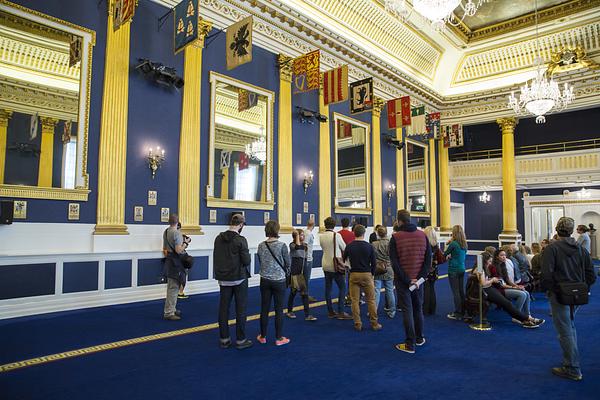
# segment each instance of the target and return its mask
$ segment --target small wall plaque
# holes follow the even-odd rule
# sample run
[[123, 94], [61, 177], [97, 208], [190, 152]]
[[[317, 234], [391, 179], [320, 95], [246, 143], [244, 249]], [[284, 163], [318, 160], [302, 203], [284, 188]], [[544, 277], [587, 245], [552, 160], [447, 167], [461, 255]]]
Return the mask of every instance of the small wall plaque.
[[315, 214], [310, 214], [309, 219], [313, 221], [316, 224], [314, 225], [318, 225], [318, 223], [315, 219]]
[[141, 206], [135, 206], [134, 209], [134, 221], [138, 222], [142, 222], [143, 220], [143, 207]]
[[157, 205], [157, 191], [148, 191], [148, 205], [151, 206]]
[[307, 202], [303, 202], [303, 211], [304, 213], [308, 213], [309, 209], [309, 203]]
[[217, 210], [211, 209], [209, 212], [209, 223], [216, 223], [217, 221]]
[[264, 212], [263, 222], [266, 224], [270, 219], [270, 212]]
[[296, 225], [301, 225], [302, 223], [302, 215], [301, 213], [297, 213], [296, 216]]
[[168, 208], [161, 208], [161, 222], [167, 222], [169, 221], [170, 209]]
[[26, 219], [27, 215], [27, 201], [20, 200], [14, 202], [13, 217], [15, 219]]
[[80, 204], [78, 203], [69, 203], [68, 206], [68, 220], [79, 220], [80, 218]]

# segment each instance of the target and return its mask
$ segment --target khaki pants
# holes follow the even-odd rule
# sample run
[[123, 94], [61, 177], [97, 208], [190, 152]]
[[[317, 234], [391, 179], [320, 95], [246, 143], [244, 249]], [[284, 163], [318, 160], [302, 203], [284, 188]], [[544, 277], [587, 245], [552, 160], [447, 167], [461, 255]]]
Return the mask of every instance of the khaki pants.
[[349, 280], [350, 287], [349, 291], [352, 305], [352, 314], [355, 326], [362, 327], [362, 322], [360, 314], [360, 297], [361, 289], [365, 294], [365, 298], [368, 308], [370, 323], [372, 327], [376, 326], [378, 323], [377, 309], [375, 305], [375, 297], [374, 280], [373, 275], [369, 272], [351, 272]]

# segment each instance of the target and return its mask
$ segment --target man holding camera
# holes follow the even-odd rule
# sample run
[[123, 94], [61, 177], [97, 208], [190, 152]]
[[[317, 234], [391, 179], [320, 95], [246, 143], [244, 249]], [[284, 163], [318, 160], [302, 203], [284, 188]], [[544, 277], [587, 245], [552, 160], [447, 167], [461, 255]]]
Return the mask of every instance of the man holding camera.
[[179, 218], [176, 214], [169, 215], [169, 228], [166, 229], [163, 235], [163, 251], [165, 254], [165, 266], [167, 281], [167, 291], [164, 309], [164, 319], [174, 321], [181, 319], [180, 313], [176, 308], [179, 289], [181, 285], [185, 285], [186, 279], [186, 273], [185, 268], [180, 256], [186, 253], [185, 249], [183, 236], [178, 227]]
[[236, 347], [241, 350], [252, 346], [252, 341], [246, 338], [245, 332], [246, 316], [246, 309], [248, 289], [249, 267], [251, 263], [251, 259], [246, 238], [240, 235], [245, 223], [245, 217], [241, 214], [235, 214], [231, 217], [229, 230], [219, 234], [215, 239], [213, 257], [214, 278], [219, 281], [220, 289], [219, 318], [220, 345], [223, 349], [231, 346], [228, 322], [229, 318], [229, 310], [232, 298], [235, 298], [236, 310]]
[[[561, 217], [556, 225], [557, 239], [553, 241], [543, 250], [542, 257], [541, 286], [548, 294], [555, 328], [558, 333], [560, 345], [563, 353], [563, 366], [552, 368], [552, 373], [560, 377], [577, 381], [582, 379], [574, 318], [575, 312], [579, 305], [586, 304], [589, 288], [596, 280], [590, 255], [586, 249], [578, 245], [571, 236], [575, 228], [574, 219], [567, 217]], [[578, 296], [572, 296], [575, 292]]]

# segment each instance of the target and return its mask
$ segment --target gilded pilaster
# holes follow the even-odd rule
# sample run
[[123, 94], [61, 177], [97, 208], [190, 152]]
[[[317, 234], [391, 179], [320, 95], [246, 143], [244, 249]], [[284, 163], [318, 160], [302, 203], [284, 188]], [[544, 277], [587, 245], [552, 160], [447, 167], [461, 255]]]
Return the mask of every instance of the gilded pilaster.
[[440, 192], [439, 196], [440, 202], [440, 230], [443, 232], [450, 232], [452, 228], [451, 221], [450, 190], [449, 171], [449, 163], [448, 148], [445, 147], [443, 140], [439, 140], [438, 143], [439, 165], [439, 174]]
[[200, 147], [201, 119], [201, 87], [202, 65], [202, 52], [205, 37], [212, 28], [212, 23], [201, 20], [198, 25], [199, 33], [199, 39], [194, 43], [187, 46], [184, 51], [184, 87], [181, 120], [181, 126], [179, 160], [179, 177], [178, 214], [182, 227], [182, 231], [187, 234], [203, 234], [200, 224], [200, 161], [201, 151]]
[[104, 85], [103, 90], [98, 169], [98, 189], [97, 222], [94, 233], [111, 235], [118, 234], [128, 234], [125, 223], [125, 200], [126, 178], [128, 101], [129, 66], [130, 56], [130, 30], [131, 22], [126, 22], [115, 31], [113, 27], [112, 1], [107, 24]]
[[[404, 152], [407, 150], [403, 149], [396, 152], [396, 191], [397, 209], [400, 210], [405, 209], [406, 205], [404, 164], [405, 163]], [[396, 128], [396, 139], [402, 142], [403, 138], [402, 128]]]
[[384, 106], [384, 102], [380, 97], [375, 97], [374, 100], [372, 114], [372, 147], [373, 161], [372, 168], [373, 202], [373, 225], [382, 224], [383, 222], [382, 197], [382, 174], [381, 170], [382, 166], [381, 157], [381, 143], [380, 139], [381, 135], [380, 124], [380, 120], [381, 112]]
[[[319, 221], [314, 221], [319, 227], [320, 232], [325, 230], [323, 222], [325, 218], [331, 216], [331, 204], [332, 200], [331, 189], [331, 161], [330, 128], [330, 123], [328, 120], [327, 123], [319, 123], [319, 177], [318, 181], [319, 187]], [[322, 84], [319, 94], [319, 114], [329, 117], [329, 106], [324, 104], [324, 96]]]
[[54, 118], [46, 117], [40, 117], [41, 127], [41, 141], [39, 161], [38, 182], [38, 187], [52, 187], [53, 158], [54, 146], [54, 130], [58, 120]]
[[517, 227], [516, 200], [516, 174], [515, 165], [514, 142], [514, 130], [519, 121], [515, 118], [500, 118], [496, 121], [500, 127], [502, 135], [502, 174], [503, 190], [502, 194], [503, 202], [503, 227], [502, 234], [518, 234]]
[[278, 62], [280, 66], [280, 75], [278, 137], [278, 200], [277, 204], [278, 219], [282, 233], [291, 233], [293, 229], [292, 222], [293, 209], [292, 208], [292, 184], [293, 180], [292, 159], [292, 102], [291, 91], [292, 67], [291, 58], [281, 54], [278, 57]]
[[6, 156], [7, 138], [8, 123], [12, 115], [12, 111], [0, 110], [0, 184], [4, 183], [5, 167]]
[[437, 179], [436, 162], [435, 139], [431, 138], [429, 141], [428, 151], [429, 159], [429, 202], [431, 210], [430, 211], [431, 226], [435, 227], [438, 226], [437, 217], [437, 187], [436, 185]]
[[221, 181], [221, 189], [220, 198], [224, 200], [228, 199], [229, 193], [229, 168], [225, 168], [221, 170], [222, 176], [223, 174]]

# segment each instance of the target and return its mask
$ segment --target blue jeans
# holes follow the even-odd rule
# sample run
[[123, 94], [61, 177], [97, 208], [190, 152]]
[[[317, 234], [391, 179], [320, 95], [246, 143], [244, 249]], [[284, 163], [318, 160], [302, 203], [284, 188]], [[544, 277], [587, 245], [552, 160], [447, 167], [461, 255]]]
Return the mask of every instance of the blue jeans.
[[563, 367], [571, 373], [575, 375], [580, 375], [581, 373], [576, 331], [574, 320], [571, 320], [570, 311], [570, 307], [559, 303], [554, 294], [550, 292], [548, 295], [551, 307], [553, 323], [558, 334], [560, 346], [561, 346], [563, 354]]
[[530, 315], [530, 302], [531, 298], [528, 292], [524, 290], [514, 289], [505, 289], [505, 297], [511, 300], [515, 300], [515, 307], [520, 311], [529, 316]]
[[341, 314], [344, 310], [344, 300], [346, 292], [345, 275], [337, 272], [332, 272], [324, 271], [325, 279], [325, 297], [329, 314], [334, 312], [332, 298], [332, 288], [334, 280], [338, 288], [339, 293], [338, 296], [337, 312]]
[[376, 308], [378, 308], [380, 299], [381, 288], [384, 287], [385, 289], [385, 294], [388, 306], [390, 310], [388, 315], [392, 318], [395, 314], [396, 310], [396, 302], [394, 293], [394, 289], [393, 280], [392, 279], [388, 280], [375, 280], [375, 298]]
[[452, 293], [453, 297], [454, 307], [454, 314], [461, 318], [464, 314], [465, 293], [464, 280], [464, 271], [459, 273], [449, 273], [448, 278]]
[[307, 296], [309, 292], [308, 292], [310, 281], [313, 264], [313, 261], [306, 261], [306, 262], [303, 269], [303, 274], [305, 279], [306, 285], [307, 290], [306, 291]]

